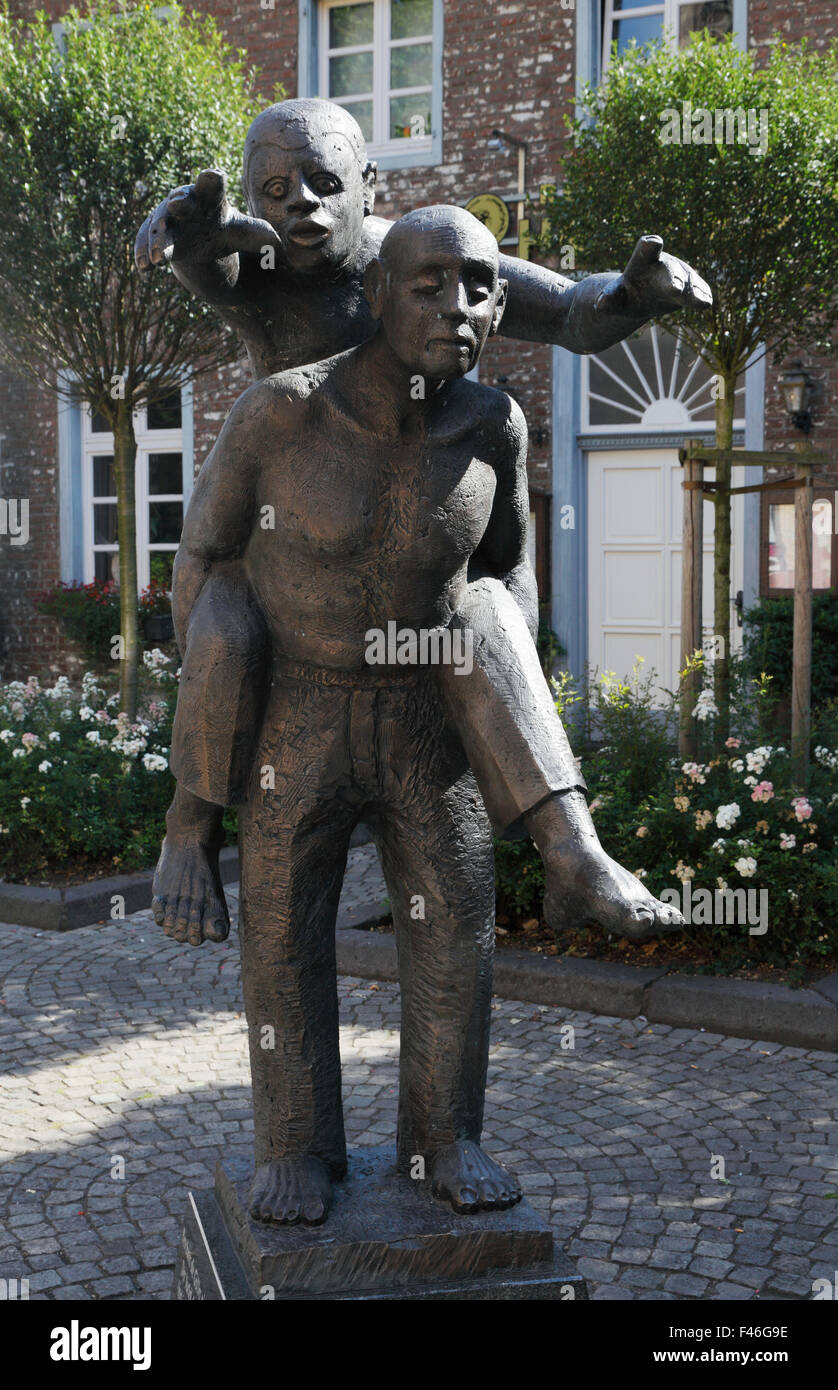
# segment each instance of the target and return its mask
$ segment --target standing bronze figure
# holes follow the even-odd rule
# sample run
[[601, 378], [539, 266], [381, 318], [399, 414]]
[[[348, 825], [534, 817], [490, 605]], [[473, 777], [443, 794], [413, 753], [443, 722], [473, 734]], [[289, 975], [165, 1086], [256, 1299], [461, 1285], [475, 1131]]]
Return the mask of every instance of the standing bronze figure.
[[[574, 761], [531, 642], [537, 613], [533, 575], [526, 558], [525, 424], [505, 395], [464, 379], [488, 337], [511, 313], [515, 331], [591, 349], [622, 338], [653, 312], [707, 299], [703, 281], [644, 237], [624, 277], [593, 277], [573, 287], [545, 270], [500, 258], [492, 238], [469, 214], [447, 207], [411, 214], [391, 228], [371, 216], [374, 173], [353, 118], [326, 102], [288, 102], [262, 114], [248, 136], [245, 177], [253, 219], [232, 214], [212, 173], [166, 200], [138, 237], [139, 262], [172, 256], [177, 274], [241, 330], [259, 382], [238, 401], [197, 481], [175, 570], [175, 623], [184, 663], [171, 761], [179, 783], [155, 883], [155, 914], [169, 935], [195, 943], [227, 936], [228, 920], [217, 868], [221, 806], [241, 803], [243, 975], [253, 1069], [257, 1168], [252, 1213], [270, 1222], [323, 1221], [333, 1180], [344, 1170], [333, 926], [352, 828], [363, 817], [381, 852], [398, 937], [403, 1003], [399, 1159], [427, 1161], [435, 1192], [460, 1210], [509, 1206], [521, 1195], [515, 1181], [479, 1149], [487, 1052], [494, 903], [490, 821], [500, 833], [532, 833], [546, 862], [548, 920], [590, 919], [635, 939], [682, 924], [599, 846]], [[393, 624], [414, 634], [459, 631], [473, 639], [473, 667], [368, 664], [369, 635]], [[266, 245], [276, 251], [277, 273], [261, 268]]]

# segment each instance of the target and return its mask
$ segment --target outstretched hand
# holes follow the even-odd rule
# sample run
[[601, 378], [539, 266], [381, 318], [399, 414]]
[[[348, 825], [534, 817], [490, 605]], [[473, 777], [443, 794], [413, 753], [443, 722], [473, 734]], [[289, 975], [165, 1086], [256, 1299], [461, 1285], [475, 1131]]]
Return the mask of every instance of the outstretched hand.
[[687, 263], [663, 251], [663, 240], [657, 235], [646, 235], [640, 238], [622, 276], [622, 284], [632, 308], [648, 319], [687, 308], [707, 308], [713, 304], [713, 296], [710, 287]]
[[168, 262], [176, 252], [193, 253], [198, 260], [220, 259], [236, 252], [249, 252], [259, 255], [268, 247], [279, 248], [279, 238], [269, 222], [239, 213], [229, 203], [226, 196], [226, 177], [223, 171], [209, 169], [201, 172], [194, 184], [180, 186], [172, 191], [144, 221], [137, 235], [134, 251], [136, 264], [140, 272]]

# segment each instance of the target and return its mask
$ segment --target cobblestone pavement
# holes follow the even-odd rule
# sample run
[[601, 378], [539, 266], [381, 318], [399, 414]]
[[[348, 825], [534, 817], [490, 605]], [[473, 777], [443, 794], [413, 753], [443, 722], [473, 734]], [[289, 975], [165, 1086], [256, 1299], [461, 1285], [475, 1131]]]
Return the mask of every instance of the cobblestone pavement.
[[[835, 1278], [838, 1261], [838, 1184], [835, 1112], [837, 1063], [835, 1055], [509, 1001], [495, 1002], [485, 1146], [511, 1164], [532, 1204], [550, 1216], [559, 1240], [578, 1263], [596, 1299], [810, 1298], [814, 1278]], [[210, 1186], [216, 1155], [250, 1143], [249, 1082], [235, 935], [224, 946], [191, 949], [167, 941], [143, 912], [123, 922], [59, 935], [0, 925], [3, 976], [0, 1016], [0, 1278], [29, 1278], [32, 1298], [167, 1298], [186, 1190]], [[344, 979], [340, 985], [346, 1114], [351, 1144], [389, 1142], [395, 1132], [399, 994], [395, 985]], [[373, 851], [361, 849], [349, 891], [362, 892], [362, 876], [375, 873]], [[726, 1182], [711, 1178], [713, 1155], [724, 1158]]]

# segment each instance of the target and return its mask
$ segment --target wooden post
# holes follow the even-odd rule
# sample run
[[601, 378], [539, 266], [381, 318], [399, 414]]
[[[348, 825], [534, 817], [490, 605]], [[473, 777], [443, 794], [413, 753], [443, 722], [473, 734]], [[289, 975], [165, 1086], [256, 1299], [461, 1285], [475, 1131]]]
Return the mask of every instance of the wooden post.
[[[681, 632], [680, 670], [684, 670], [697, 651], [702, 649], [703, 523], [703, 494], [699, 487], [684, 488], [682, 543]], [[679, 727], [679, 754], [683, 760], [696, 761], [698, 747], [697, 728], [693, 713], [701, 685], [701, 671], [694, 669], [682, 680], [680, 694]], [[685, 443], [684, 482], [703, 483], [704, 464], [690, 455], [700, 446], [700, 441], [688, 439]]]
[[802, 789], [807, 784], [811, 717], [812, 605], [812, 558], [813, 486], [811, 460], [797, 464], [798, 484], [795, 495], [795, 562], [791, 736], [792, 768], [794, 779]]

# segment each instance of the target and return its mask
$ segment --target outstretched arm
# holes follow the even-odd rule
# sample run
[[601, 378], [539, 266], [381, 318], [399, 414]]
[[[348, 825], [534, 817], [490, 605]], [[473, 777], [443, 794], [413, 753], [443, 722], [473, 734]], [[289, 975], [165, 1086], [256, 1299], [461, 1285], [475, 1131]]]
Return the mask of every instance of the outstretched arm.
[[473, 558], [469, 573], [470, 580], [485, 575], [499, 579], [515, 598], [524, 615], [530, 634], [535, 642], [539, 621], [537, 584], [527, 550], [527, 531], [529, 512], [528, 476], [526, 467], [527, 431], [523, 414], [515, 402], [509, 399], [510, 411], [500, 427], [496, 457], [497, 485], [488, 527]]
[[508, 281], [508, 299], [499, 332], [507, 337], [559, 345], [577, 353], [599, 352], [634, 333], [648, 320], [689, 307], [709, 307], [713, 295], [704, 280], [687, 264], [664, 252], [661, 237], [645, 236], [639, 240], [624, 272], [591, 275], [576, 283], [549, 270], [520, 259], [500, 256], [500, 276]]
[[228, 201], [226, 195], [226, 177], [222, 171], [209, 169], [202, 172], [193, 184], [175, 188], [143, 222], [135, 240], [135, 259], [138, 269], [145, 272], [153, 266], [170, 263], [177, 278], [196, 296], [220, 308], [237, 307], [242, 299], [237, 289], [242, 254], [260, 257], [267, 247], [277, 250], [279, 243], [275, 230], [268, 222], [239, 213]]

